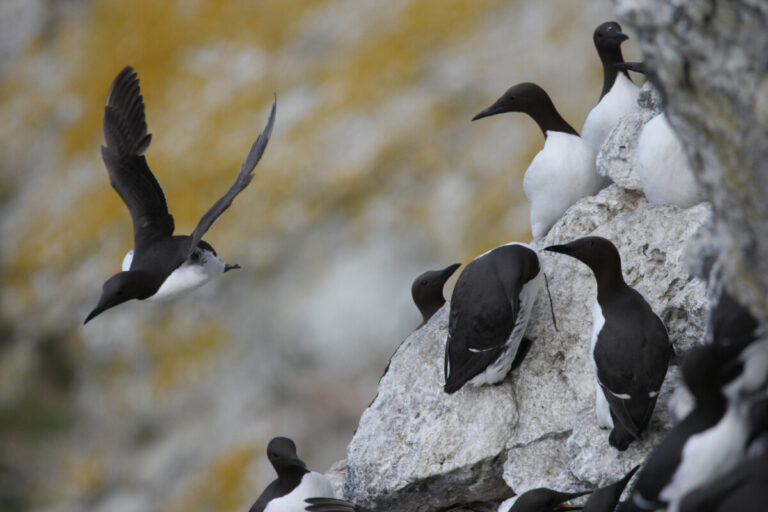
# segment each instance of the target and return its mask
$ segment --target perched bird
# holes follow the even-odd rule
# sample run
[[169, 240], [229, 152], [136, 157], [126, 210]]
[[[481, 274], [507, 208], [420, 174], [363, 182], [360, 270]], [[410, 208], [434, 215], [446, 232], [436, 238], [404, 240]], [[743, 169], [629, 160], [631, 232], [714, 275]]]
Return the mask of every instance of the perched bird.
[[697, 441], [702, 433], [715, 428], [725, 416], [727, 409], [727, 401], [722, 391], [722, 386], [737, 375], [739, 368], [724, 365], [721, 349], [713, 345], [702, 345], [689, 350], [682, 364], [682, 375], [686, 386], [695, 398], [696, 405], [692, 411], [669, 432], [648, 456], [630, 497], [619, 509], [626, 512], [651, 511], [668, 506], [666, 496], [670, 495], [675, 480], [681, 481], [681, 468], [685, 454], [695, 452]]
[[621, 27], [617, 22], [611, 21], [603, 23], [596, 28], [593, 34], [593, 40], [602, 64], [604, 80], [599, 102], [589, 113], [582, 127], [582, 138], [592, 150], [594, 156], [599, 151], [604, 141], [613, 129], [620, 118], [629, 113], [636, 107], [639, 89], [631, 80], [626, 70], [619, 70], [615, 65], [624, 61], [620, 45], [629, 37], [621, 31]]
[[538, 125], [545, 137], [544, 147], [532, 160], [525, 173], [523, 180], [523, 189], [529, 201], [532, 234], [535, 240], [542, 238], [569, 207], [582, 197], [593, 195], [602, 188], [604, 180], [595, 170], [595, 156], [591, 148], [561, 116], [548, 95], [541, 87], [533, 83], [520, 83], [510, 88], [492, 105], [476, 115], [472, 121], [506, 112], [520, 112], [528, 114]]
[[[700, 187], [690, 166], [682, 144], [669, 122], [665, 113], [662, 112], [647, 122], [641, 130], [637, 144], [637, 172], [645, 195], [649, 202], [656, 204], [674, 204], [684, 209], [699, 203], [705, 199], [703, 191]], [[617, 63], [616, 67], [626, 73], [626, 69], [645, 74], [647, 69], [643, 63]], [[655, 83], [655, 79], [650, 80]]]
[[137, 75], [131, 67], [126, 67], [116, 77], [107, 96], [104, 120], [104, 132], [106, 144], [101, 149], [111, 184], [127, 206], [132, 218], [134, 234], [134, 249], [127, 254], [123, 262], [123, 270], [104, 282], [101, 299], [85, 320], [85, 324], [104, 311], [132, 299], [168, 299], [198, 287], [212, 279], [240, 266], [222, 263], [212, 246], [201, 238], [238, 195], [250, 182], [253, 171], [266, 148], [274, 123], [276, 103], [274, 103], [266, 127], [253, 144], [233, 185], [202, 217], [191, 235], [174, 235], [174, 220], [168, 209], [163, 191], [147, 164], [145, 154], [150, 144], [151, 134], [147, 133], [143, 103]]
[[569, 255], [588, 265], [595, 276], [597, 283], [597, 299], [593, 308], [593, 329], [591, 341], [591, 356], [596, 379], [596, 413], [599, 426], [612, 429], [609, 439], [611, 446], [624, 451], [633, 440], [637, 439], [650, 421], [667, 369], [672, 350], [664, 324], [640, 293], [626, 284], [623, 278], [619, 252], [609, 240], [595, 236], [581, 238], [564, 245], [548, 246], [545, 250]]
[[464, 268], [458, 279], [452, 295], [445, 358], [445, 393], [454, 393], [467, 383], [474, 385], [493, 384], [501, 382], [510, 371], [519, 351], [526, 352], [531, 343], [523, 338], [543, 277], [537, 252], [526, 244], [510, 243], [491, 250], [476, 258]]
[[565, 510], [578, 510], [582, 508], [581, 506], [564, 504], [564, 502], [590, 493], [592, 491], [586, 491], [571, 493], [558, 492], [547, 488], [535, 488], [507, 500], [500, 505], [498, 512], [555, 512]]
[[613, 483], [595, 490], [592, 493], [582, 507], [584, 512], [613, 512], [626, 486], [638, 469], [639, 465], [633, 468], [621, 479]]
[[304, 499], [315, 496], [333, 496], [333, 490], [330, 483], [326, 477], [320, 473], [309, 471], [304, 463], [297, 457], [295, 444], [291, 439], [283, 437], [274, 437], [267, 446], [267, 456], [279, 477], [269, 484], [251, 507], [248, 512], [294, 512], [302, 510], [305, 506]]
[[426, 324], [429, 320], [445, 303], [445, 299], [443, 295], [443, 288], [446, 282], [461, 264], [455, 263], [441, 270], [426, 271], [417, 277], [413, 282], [411, 290], [413, 300], [422, 315], [423, 320], [421, 325]]

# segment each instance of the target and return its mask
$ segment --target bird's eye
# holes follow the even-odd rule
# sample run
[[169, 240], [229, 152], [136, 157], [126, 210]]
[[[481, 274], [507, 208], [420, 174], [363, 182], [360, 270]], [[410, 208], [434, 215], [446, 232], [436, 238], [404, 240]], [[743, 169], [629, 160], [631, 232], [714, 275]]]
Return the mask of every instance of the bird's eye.
[[600, 39], [604, 36], [600, 33], [598, 33], [597, 36], [598, 39]]
[[426, 286], [427, 284], [427, 280], [425, 279], [420, 282], [421, 287], [422, 286]]

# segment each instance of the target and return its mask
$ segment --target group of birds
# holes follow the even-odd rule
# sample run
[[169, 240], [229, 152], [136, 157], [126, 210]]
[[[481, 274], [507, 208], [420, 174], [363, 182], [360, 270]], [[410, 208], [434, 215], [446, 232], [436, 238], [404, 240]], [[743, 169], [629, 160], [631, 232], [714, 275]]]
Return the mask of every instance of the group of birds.
[[[530, 490], [508, 501], [504, 510], [515, 512], [543, 512], [581, 508], [589, 512], [611, 512], [617, 505], [624, 512], [663, 510], [687, 512], [752, 510], [756, 508], [717, 508], [719, 503], [754, 503], [755, 495], [765, 499], [768, 398], [764, 391], [768, 369], [768, 342], [759, 341], [755, 320], [724, 292], [713, 316], [711, 340], [686, 356], [683, 366], [684, 382], [697, 401], [691, 413], [677, 424], [649, 456], [627, 501], [617, 502], [638, 467], [608, 487], [577, 493], [563, 493], [544, 488]], [[125, 257], [121, 271], [105, 281], [100, 300], [84, 322], [130, 299], [148, 300], [172, 298], [240, 266], [224, 263], [203, 236], [253, 178], [252, 172], [265, 151], [275, 121], [276, 97], [266, 126], [252, 146], [233, 185], [202, 217], [191, 235], [174, 235], [174, 223], [161, 188], [144, 158], [150, 143], [138, 77], [128, 66], [114, 80], [106, 100], [102, 154], [111, 183], [128, 208], [133, 222], [134, 247]], [[642, 295], [624, 282], [619, 251], [607, 238], [589, 236], [543, 249], [572, 257], [589, 266], [597, 282], [590, 352], [596, 384], [595, 414], [598, 426], [609, 429], [608, 443], [621, 452], [640, 437], [649, 423], [673, 352], [664, 324]], [[522, 184], [530, 203], [533, 239], [538, 241], [577, 199], [597, 193], [608, 181], [596, 172], [595, 159], [602, 145], [621, 117], [634, 110], [639, 90], [629, 78], [627, 70], [646, 72], [642, 63], [624, 63], [620, 46], [627, 37], [617, 22], [605, 22], [594, 31], [593, 39], [603, 66], [604, 81], [599, 103], [586, 118], [581, 136], [561, 117], [547, 93], [535, 83], [518, 83], [472, 120], [509, 111], [530, 114], [545, 136], [545, 144], [526, 171]], [[522, 363], [531, 343], [524, 335], [545, 276], [535, 246], [513, 241], [476, 257], [460, 274], [452, 294], [444, 363], [444, 393], [456, 393], [463, 387], [497, 384]], [[333, 497], [333, 488], [323, 475], [307, 470], [290, 438], [276, 437], [267, 446], [267, 455], [278, 476], [252, 505], [251, 512], [353, 512], [367, 509]], [[676, 137], [663, 113], [647, 124], [640, 135], [637, 168], [648, 200], [689, 206], [702, 199]], [[460, 264], [421, 274], [412, 284], [413, 299], [422, 314], [422, 326], [446, 303], [442, 288]], [[564, 502], [592, 492], [585, 505], [568, 505]]]

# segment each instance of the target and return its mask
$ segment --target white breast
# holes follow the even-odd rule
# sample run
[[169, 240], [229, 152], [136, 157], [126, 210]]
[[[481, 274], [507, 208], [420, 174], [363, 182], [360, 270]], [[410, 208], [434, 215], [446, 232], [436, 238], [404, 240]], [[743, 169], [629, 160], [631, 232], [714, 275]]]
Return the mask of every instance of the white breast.
[[605, 321], [601, 308], [596, 299], [593, 308], [593, 326], [591, 338], [590, 357], [592, 363], [595, 380], [595, 391], [596, 395], [595, 404], [595, 410], [598, 426], [612, 429], [614, 425], [610, 412], [610, 407], [599, 381], [594, 353], [598, 336], [604, 325]]
[[562, 132], [548, 131], [544, 147], [534, 158], [526, 171], [523, 180], [523, 188], [529, 201], [531, 222], [533, 237], [537, 240], [545, 236], [549, 229], [563, 214], [566, 210], [580, 198], [596, 194], [604, 183], [603, 178], [596, 173], [594, 155], [589, 148], [580, 137]]
[[645, 194], [649, 202], [657, 204], [673, 204], [685, 208], [689, 207], [702, 201], [704, 197], [689, 165], [680, 141], [667, 120], [666, 115], [662, 113], [652, 119], [644, 126], [638, 139], [637, 156], [637, 172]]
[[631, 112], [636, 107], [639, 88], [623, 74], [619, 74], [613, 86], [610, 90], [589, 113], [583, 125], [581, 135], [596, 156], [605, 140], [621, 117]]
[[671, 481], [662, 491], [659, 496], [664, 500], [669, 502], [668, 512], [677, 512], [680, 500], [690, 491], [702, 484], [712, 481], [732, 469], [744, 457], [744, 449], [748, 433], [743, 407], [739, 405], [731, 405], [725, 415], [715, 427], [690, 437], [683, 450], [681, 461]]
[[481, 373], [470, 380], [468, 384], [478, 386], [498, 383], [509, 373], [512, 364], [519, 348], [520, 342], [526, 330], [532, 309], [543, 281], [543, 274], [541, 268], [537, 276], [523, 285], [520, 295], [520, 306], [514, 326], [501, 355]]
[[209, 251], [199, 249], [195, 251], [198, 255], [198, 260], [194, 262], [187, 260], [170, 274], [163, 283], [155, 294], [147, 299], [151, 301], [158, 300], [168, 300], [172, 299], [201, 286], [210, 280], [223, 276], [225, 265], [216, 255]]
[[274, 499], [269, 502], [265, 508], [264, 512], [303, 512], [307, 505], [304, 500], [311, 497], [334, 497], [333, 490], [327, 478], [322, 474], [315, 472], [311, 472], [304, 475], [299, 486], [289, 493], [279, 498]]

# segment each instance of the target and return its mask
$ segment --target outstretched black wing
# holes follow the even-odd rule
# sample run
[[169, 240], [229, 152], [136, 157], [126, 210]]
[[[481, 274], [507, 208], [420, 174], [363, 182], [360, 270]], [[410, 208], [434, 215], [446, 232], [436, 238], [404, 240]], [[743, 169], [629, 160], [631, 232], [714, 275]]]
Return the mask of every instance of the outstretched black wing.
[[241, 191], [247, 187], [253, 177], [252, 173], [264, 152], [272, 132], [276, 110], [276, 97], [275, 97], [266, 127], [253, 144], [245, 161], [242, 166], [235, 182], [230, 188], [202, 217], [190, 237], [189, 254], [196, 248], [202, 237], [218, 218], [231, 204], [233, 200]]
[[134, 233], [134, 248], [139, 253], [149, 241], [172, 236], [174, 229], [174, 221], [169, 212], [163, 191], [147, 164], [144, 154], [148, 149], [151, 139], [145, 120], [143, 99], [140, 93], [138, 76], [129, 65], [122, 70], [114, 80], [107, 97], [104, 120], [104, 133], [106, 144], [101, 148], [103, 159], [109, 174], [110, 182], [128, 208], [132, 218]]

